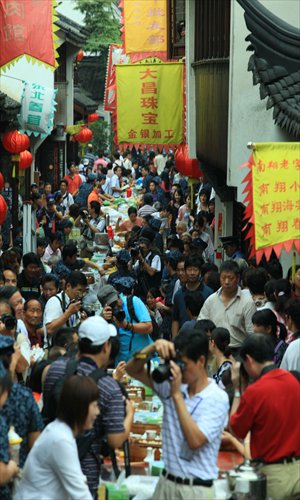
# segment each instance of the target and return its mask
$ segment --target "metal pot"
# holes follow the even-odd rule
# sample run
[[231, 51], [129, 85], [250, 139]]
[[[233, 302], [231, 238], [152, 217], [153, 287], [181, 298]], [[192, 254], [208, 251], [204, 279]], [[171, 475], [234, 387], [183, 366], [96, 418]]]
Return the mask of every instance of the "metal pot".
[[249, 460], [246, 460], [243, 464], [239, 466], [234, 470], [229, 472], [229, 482], [233, 490], [233, 498], [237, 500], [266, 500], [266, 489], [267, 483], [266, 476], [259, 471], [256, 467], [251, 465]]

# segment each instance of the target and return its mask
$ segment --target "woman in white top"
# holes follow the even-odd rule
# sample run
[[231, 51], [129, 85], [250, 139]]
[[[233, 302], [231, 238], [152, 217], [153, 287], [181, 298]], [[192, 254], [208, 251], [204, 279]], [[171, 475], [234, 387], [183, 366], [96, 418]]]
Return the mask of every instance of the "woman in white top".
[[92, 428], [95, 420], [99, 414], [98, 402], [99, 392], [96, 383], [89, 377], [73, 375], [66, 380], [62, 390], [58, 406], [58, 418], [48, 425], [36, 441], [28, 456], [24, 467], [22, 479], [13, 500], [92, 500], [92, 496], [87, 485], [86, 479], [81, 470], [75, 437]]

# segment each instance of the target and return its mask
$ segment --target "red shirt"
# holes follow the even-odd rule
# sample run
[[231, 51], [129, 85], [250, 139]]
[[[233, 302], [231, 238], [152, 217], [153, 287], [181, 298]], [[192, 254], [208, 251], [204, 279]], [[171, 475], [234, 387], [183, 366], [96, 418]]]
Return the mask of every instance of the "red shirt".
[[74, 174], [73, 180], [72, 178], [71, 178], [69, 174], [64, 177], [68, 182], [68, 191], [71, 195], [72, 194], [77, 191], [81, 184], [82, 184], [82, 180], [79, 174]]
[[249, 431], [251, 431], [250, 446], [252, 459], [259, 458], [266, 462], [273, 462], [285, 457], [300, 456], [300, 384], [294, 375], [282, 369], [275, 369], [268, 372], [248, 387], [242, 395], [239, 406], [230, 419], [230, 426], [237, 437], [244, 439]]

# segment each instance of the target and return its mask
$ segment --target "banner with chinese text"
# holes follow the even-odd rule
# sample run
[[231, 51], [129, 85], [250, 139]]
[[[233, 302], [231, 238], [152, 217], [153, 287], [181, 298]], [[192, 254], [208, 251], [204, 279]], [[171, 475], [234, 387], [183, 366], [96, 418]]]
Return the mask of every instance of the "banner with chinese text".
[[183, 63], [163, 63], [161, 64], [146, 64], [120, 65], [116, 66], [117, 110], [117, 143], [165, 144], [179, 144], [183, 142], [184, 135], [183, 124]]
[[122, 4], [123, 8], [124, 36], [126, 54], [137, 53], [145, 53], [166, 52], [167, 48], [167, 0], [123, 0]]
[[28, 135], [33, 134], [36, 136], [39, 135], [43, 137], [50, 134], [53, 128], [53, 121], [55, 108], [56, 104], [55, 100], [57, 89], [45, 87], [37, 84], [25, 82], [21, 102], [21, 108], [19, 117], [19, 121], [23, 131], [25, 131]]
[[246, 216], [254, 224], [248, 234], [252, 248], [258, 255], [259, 261], [264, 253], [268, 257], [273, 249], [279, 255], [283, 246], [289, 252], [294, 244], [300, 252], [300, 143], [256, 143], [249, 164], [251, 170], [244, 181], [247, 185], [244, 192], [248, 193], [245, 201], [249, 203], [246, 209]]
[[109, 111], [113, 112], [115, 110], [116, 102], [115, 103], [116, 95], [116, 81], [115, 66], [118, 64], [125, 64], [130, 63], [129, 56], [126, 55], [123, 47], [115, 44], [111, 44], [109, 49], [106, 80], [104, 100], [104, 107], [105, 111]]
[[53, 24], [57, 18], [55, 12], [56, 0], [0, 0], [0, 66], [2, 70], [14, 63], [24, 55], [27, 59], [40, 64], [44, 64], [53, 70], [58, 66], [55, 58], [59, 56], [56, 51], [57, 42], [56, 44], [57, 35], [54, 33], [59, 29]]

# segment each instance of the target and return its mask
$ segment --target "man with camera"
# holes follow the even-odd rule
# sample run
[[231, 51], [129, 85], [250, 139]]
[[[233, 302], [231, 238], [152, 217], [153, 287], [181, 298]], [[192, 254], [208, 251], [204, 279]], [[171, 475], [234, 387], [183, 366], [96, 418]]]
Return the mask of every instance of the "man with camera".
[[[205, 333], [191, 330], [177, 336], [174, 343], [162, 339], [136, 353], [127, 365], [127, 373], [155, 390], [161, 399], [164, 406], [162, 437], [165, 468], [152, 498], [156, 500], [162, 500], [172, 498], [185, 498], [190, 500], [209, 499], [214, 499], [213, 480], [218, 478], [217, 457], [220, 445], [221, 434], [227, 422], [229, 405], [228, 396], [207, 375], [208, 339]], [[165, 362], [150, 374], [145, 365], [146, 361], [156, 352]]]
[[148, 229], [147, 232], [143, 232], [143, 236], [139, 237], [138, 243], [131, 251], [132, 262], [129, 266], [136, 274], [138, 280], [139, 290], [142, 297], [145, 298], [148, 291], [151, 287], [159, 288], [161, 284], [162, 266], [161, 258], [157, 251], [153, 247], [152, 242], [155, 235], [152, 231]]
[[47, 334], [47, 336], [52, 336], [60, 327], [67, 326], [73, 328], [79, 325], [81, 321], [80, 311], [82, 307], [82, 301], [87, 289], [87, 279], [85, 275], [79, 271], [75, 271], [70, 273], [66, 280], [65, 290], [52, 297], [47, 301], [44, 312], [43, 324]]
[[95, 238], [95, 234], [103, 232], [105, 228], [105, 218], [101, 210], [101, 206], [99, 201], [91, 201], [89, 209], [81, 209], [81, 227], [82, 225], [81, 233], [82, 237], [80, 242], [81, 252], [81, 257], [91, 257], [93, 250], [93, 243]]

